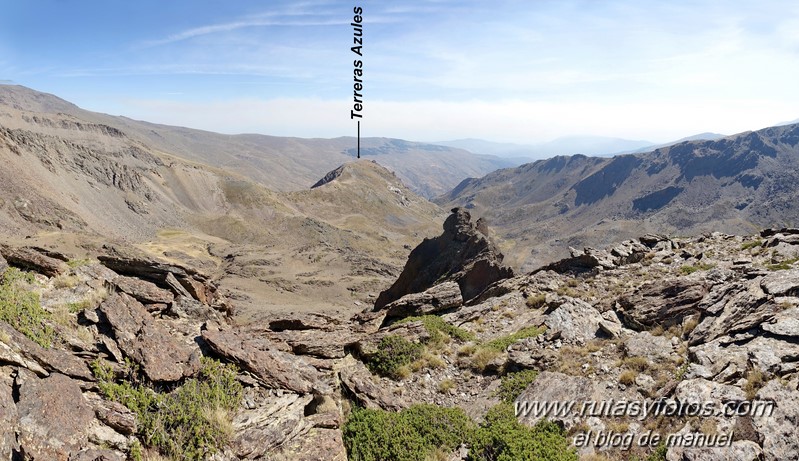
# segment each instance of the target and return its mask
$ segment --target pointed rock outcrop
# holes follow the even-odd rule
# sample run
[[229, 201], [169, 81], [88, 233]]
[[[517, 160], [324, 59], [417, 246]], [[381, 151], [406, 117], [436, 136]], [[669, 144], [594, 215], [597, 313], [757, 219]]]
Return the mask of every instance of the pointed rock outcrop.
[[419, 293], [445, 281], [453, 281], [458, 284], [463, 300], [468, 301], [481, 293], [487, 287], [496, 281], [512, 277], [513, 273], [512, 269], [502, 265], [503, 255], [485, 233], [486, 227], [481, 223], [482, 232], [472, 221], [469, 212], [460, 208], [454, 208], [451, 215], [445, 221], [443, 234], [433, 239], [426, 239], [412, 251], [399, 279], [387, 290], [381, 292], [375, 304], [376, 311], [408, 294]]

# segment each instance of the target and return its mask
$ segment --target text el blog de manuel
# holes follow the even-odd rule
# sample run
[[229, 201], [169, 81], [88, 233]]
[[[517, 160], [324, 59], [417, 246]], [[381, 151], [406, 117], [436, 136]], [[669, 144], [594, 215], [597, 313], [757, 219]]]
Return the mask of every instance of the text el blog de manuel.
[[350, 50], [358, 56], [353, 62], [353, 107], [351, 110], [351, 119], [357, 119], [357, 140], [358, 144], [357, 153], [357, 157], [360, 158], [360, 121], [363, 117], [363, 55], [363, 9], [358, 6], [353, 8], [354, 17], [351, 25], [353, 28], [353, 45]]

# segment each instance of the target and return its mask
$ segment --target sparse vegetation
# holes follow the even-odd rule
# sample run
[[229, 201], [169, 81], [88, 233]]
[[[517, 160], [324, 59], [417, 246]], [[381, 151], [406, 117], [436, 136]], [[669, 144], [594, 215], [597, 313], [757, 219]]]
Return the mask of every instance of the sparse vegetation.
[[746, 394], [748, 400], [754, 399], [758, 391], [762, 388], [765, 383], [765, 379], [763, 374], [760, 370], [756, 369], [751, 369], [747, 374], [746, 378], [746, 382], [743, 389]]
[[650, 363], [645, 357], [637, 356], [633, 356], [631, 357], [627, 357], [622, 361], [622, 365], [627, 368], [635, 371], [642, 372], [646, 371], [650, 367]]
[[532, 309], [537, 309], [541, 307], [545, 304], [546, 300], [546, 296], [543, 292], [532, 296], [528, 296], [525, 302], [528, 307]]
[[436, 315], [423, 315], [425, 316], [408, 317], [396, 323], [404, 323], [417, 321], [421, 321], [427, 331], [431, 336], [431, 342], [442, 342], [449, 341], [447, 337], [457, 339], [463, 341], [473, 340], [475, 336], [470, 332], [461, 328], [451, 325]]
[[456, 384], [454, 380], [448, 378], [443, 380], [438, 384], [438, 391], [443, 394], [449, 393], [456, 388]]
[[382, 338], [378, 345], [377, 352], [366, 360], [367, 367], [374, 373], [395, 378], [402, 378], [398, 372], [401, 367], [409, 365], [421, 357], [423, 350], [423, 346], [409, 341], [403, 337], [398, 335], [389, 335]]
[[628, 386], [634, 384], [635, 380], [637, 377], [638, 373], [634, 371], [630, 370], [625, 370], [620, 374], [619, 379], [620, 383]]
[[509, 373], [502, 377], [500, 387], [497, 394], [504, 402], [513, 403], [521, 394], [535, 379], [538, 375], [538, 370], [524, 370], [519, 372]]
[[715, 264], [703, 263], [698, 263], [694, 265], [685, 265], [681, 266], [679, 270], [682, 275], [689, 275], [695, 272], [700, 271], [706, 271], [711, 269], [715, 267]]
[[471, 358], [471, 365], [474, 370], [482, 373], [487, 369], [489, 364], [501, 354], [501, 352], [495, 349], [484, 347], [477, 347]]
[[34, 274], [23, 272], [15, 268], [9, 268], [4, 273], [0, 282], [0, 320], [4, 321], [23, 334], [38, 344], [44, 347], [50, 347], [55, 339], [55, 332], [47, 323], [51, 315], [41, 307], [39, 295], [32, 291], [32, 286], [35, 282]]
[[72, 302], [67, 304], [69, 312], [76, 313], [86, 309], [97, 308], [110, 294], [109, 290], [104, 287], [91, 292], [78, 302]]
[[[156, 448], [163, 454], [175, 459], [198, 460], [204, 459], [216, 452], [227, 443], [231, 435], [230, 417], [240, 403], [242, 396], [242, 385], [238, 382], [234, 367], [203, 357], [201, 370], [196, 378], [189, 379], [184, 384], [170, 392], [159, 392], [141, 381], [135, 368], [128, 365], [128, 374], [135, 378], [116, 382], [111, 368], [98, 360], [91, 364], [101, 392], [108, 399], [122, 403], [136, 414], [139, 434], [145, 445]], [[131, 458], [135, 460], [132, 447]]]
[[536, 336], [542, 333], [543, 329], [533, 326], [522, 329], [512, 334], [494, 339], [485, 344], [485, 347], [503, 352], [512, 344], [522, 339]]
[[792, 268], [792, 266], [795, 262], [799, 261], [799, 258], [791, 258], [786, 260], [779, 262], [766, 265], [766, 268], [771, 271], [787, 270]]
[[762, 247], [763, 243], [763, 239], [758, 239], [753, 241], [745, 243], [741, 246], [741, 250], [748, 250], [759, 247]]
[[95, 261], [91, 259], [71, 259], [65, 263], [69, 266], [69, 267], [74, 269], [75, 268], [88, 265], [93, 263]]
[[80, 282], [79, 278], [73, 275], [68, 275], [64, 274], [58, 276], [53, 279], [53, 286], [60, 289], [67, 288], [73, 288], [77, 286]]

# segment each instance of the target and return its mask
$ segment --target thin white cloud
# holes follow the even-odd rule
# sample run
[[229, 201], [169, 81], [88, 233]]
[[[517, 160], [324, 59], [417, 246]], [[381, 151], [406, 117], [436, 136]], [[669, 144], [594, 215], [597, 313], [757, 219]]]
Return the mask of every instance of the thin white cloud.
[[259, 27], [279, 26], [290, 27], [318, 27], [335, 25], [339, 25], [343, 22], [340, 20], [298, 20], [284, 18], [280, 19], [257, 19], [220, 24], [209, 25], [186, 30], [162, 39], [148, 41], [143, 43], [144, 47], [149, 47], [163, 45], [182, 41], [206, 35], [233, 31], [246, 28]]

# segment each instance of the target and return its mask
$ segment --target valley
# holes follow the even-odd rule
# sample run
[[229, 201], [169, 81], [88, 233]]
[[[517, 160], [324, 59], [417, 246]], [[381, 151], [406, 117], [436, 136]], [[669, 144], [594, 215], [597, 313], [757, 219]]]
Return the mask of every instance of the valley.
[[[17, 86], [0, 85], [0, 454], [8, 459], [111, 460], [391, 460], [504, 461], [537, 460], [793, 460], [799, 453], [795, 432], [799, 409], [799, 236], [796, 197], [799, 125], [791, 124], [709, 140], [687, 140], [647, 152], [610, 157], [559, 156], [522, 165], [449, 147], [387, 138], [365, 138], [356, 160], [351, 138], [310, 139], [218, 134], [89, 112], [54, 96]], [[617, 402], [723, 406], [732, 403], [769, 403], [770, 414], [539, 414], [515, 411], [531, 402]], [[678, 442], [614, 446], [596, 440], [611, 433], [623, 440], [670, 440]], [[685, 440], [724, 441], [723, 446], [693, 446]]]

